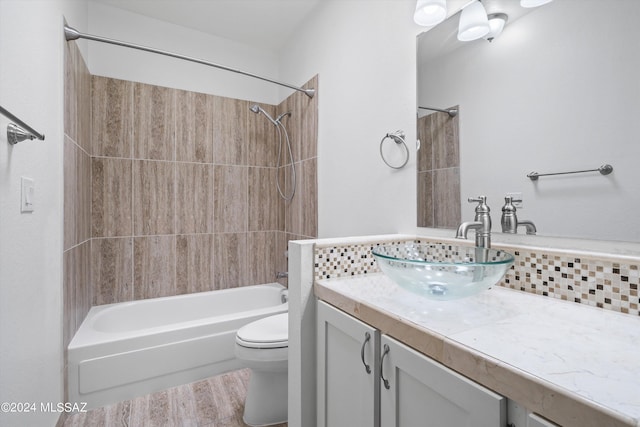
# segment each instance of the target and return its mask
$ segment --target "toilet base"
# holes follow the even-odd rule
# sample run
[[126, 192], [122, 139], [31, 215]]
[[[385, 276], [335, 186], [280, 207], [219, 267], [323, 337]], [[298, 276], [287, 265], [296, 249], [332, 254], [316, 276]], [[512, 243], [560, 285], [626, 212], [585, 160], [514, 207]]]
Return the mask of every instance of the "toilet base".
[[268, 372], [252, 369], [250, 381], [245, 403], [243, 421], [250, 426], [266, 426], [283, 423], [287, 422], [288, 418], [288, 376], [287, 372]]

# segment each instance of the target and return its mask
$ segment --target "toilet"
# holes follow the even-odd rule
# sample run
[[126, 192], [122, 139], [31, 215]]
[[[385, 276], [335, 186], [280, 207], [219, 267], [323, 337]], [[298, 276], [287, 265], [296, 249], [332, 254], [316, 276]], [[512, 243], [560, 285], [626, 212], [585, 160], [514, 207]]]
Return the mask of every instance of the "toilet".
[[265, 426], [287, 422], [288, 416], [287, 408], [288, 402], [288, 313], [284, 313], [267, 317], [248, 324], [239, 329], [236, 335], [235, 354], [244, 366], [251, 369], [251, 376], [245, 402], [243, 421], [250, 426]]

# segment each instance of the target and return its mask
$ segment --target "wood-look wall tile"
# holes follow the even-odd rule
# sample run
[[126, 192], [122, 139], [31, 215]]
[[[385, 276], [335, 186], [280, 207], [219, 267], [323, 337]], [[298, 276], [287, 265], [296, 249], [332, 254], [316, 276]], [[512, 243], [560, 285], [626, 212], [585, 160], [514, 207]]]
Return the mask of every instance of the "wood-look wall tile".
[[[273, 167], [277, 166], [278, 145], [279, 143], [277, 129], [268, 119], [261, 114], [256, 114], [249, 112], [247, 119], [247, 123], [248, 165], [252, 166]], [[265, 111], [274, 118], [276, 117], [276, 110], [274, 106], [263, 104], [259, 104]], [[283, 134], [283, 144], [287, 144], [285, 143]]]
[[179, 90], [176, 93], [176, 160], [192, 162], [209, 163], [213, 163], [213, 116], [214, 112], [213, 108], [213, 96], [200, 93]]
[[420, 142], [420, 147], [417, 153], [417, 171], [420, 172], [428, 171], [433, 169], [433, 147], [432, 128], [433, 114], [432, 114], [422, 117], [417, 120], [417, 136]]
[[[288, 272], [288, 244], [289, 240], [295, 240], [292, 235], [282, 231], [276, 232], [275, 261], [275, 268], [276, 272]], [[288, 287], [288, 278], [281, 278], [276, 281], [284, 286]]]
[[[317, 159], [315, 158], [296, 163], [296, 192], [293, 199], [286, 205], [285, 212], [285, 230], [289, 233], [302, 235], [308, 238], [312, 238], [317, 236], [317, 208], [318, 204], [317, 197]], [[290, 168], [286, 167], [285, 171], [287, 182], [287, 192], [289, 192], [290, 174]]]
[[134, 231], [136, 236], [145, 235], [168, 234], [174, 233], [175, 203], [174, 185], [175, 181], [175, 164], [170, 162], [135, 160], [133, 170], [134, 179], [133, 202]]
[[[295, 92], [289, 96], [278, 105], [276, 111], [277, 115], [289, 112], [292, 115], [284, 117], [281, 121], [287, 131], [289, 138], [294, 162], [300, 161], [302, 157], [302, 143], [301, 139], [302, 131], [302, 98]], [[282, 160], [281, 165], [285, 165], [291, 163], [288, 154]], [[276, 144], [278, 141], [276, 135]], [[302, 94], [305, 98], [307, 96]]]
[[417, 227], [434, 227], [435, 224], [434, 219], [433, 183], [433, 182], [433, 171], [417, 172]]
[[64, 52], [64, 133], [75, 141], [77, 136], [77, 105], [76, 82], [76, 65], [78, 50], [75, 42], [65, 43]]
[[138, 237], [134, 238], [134, 300], [167, 296], [176, 295], [175, 278], [176, 246], [176, 239], [174, 235], [168, 236], [154, 236]]
[[249, 232], [247, 238], [247, 258], [250, 260], [255, 260], [260, 262], [248, 262], [248, 282], [252, 284], [270, 283], [274, 282], [276, 277], [277, 243], [277, 231], [267, 231], [263, 232]]
[[76, 270], [76, 253], [72, 248], [63, 252], [63, 339], [63, 347], [66, 348], [77, 330], [76, 318], [75, 313], [76, 309], [75, 298], [75, 290], [77, 277]]
[[92, 293], [92, 305], [98, 305], [129, 301], [133, 300], [133, 237], [109, 238], [93, 239], [91, 247]]
[[224, 166], [214, 165], [214, 230], [216, 233], [227, 232], [243, 232], [247, 231], [248, 213], [247, 214], [248, 182], [248, 168], [237, 166]]
[[213, 165], [192, 163], [176, 163], [176, 233], [180, 234], [195, 233], [213, 233], [214, 191]]
[[175, 99], [176, 89], [137, 83], [134, 86], [134, 124], [133, 129], [134, 151], [134, 157], [138, 159], [161, 160], [175, 160]]
[[87, 241], [68, 250], [63, 253], [63, 342], [66, 347], [79, 327], [88, 312], [91, 305], [90, 272], [90, 241]]
[[215, 96], [213, 101], [214, 105], [213, 130], [213, 155], [214, 163], [218, 164], [237, 165], [246, 165], [248, 156], [247, 153], [247, 136], [246, 127], [248, 118], [250, 103], [246, 101]]
[[76, 275], [75, 298], [75, 306], [76, 328], [79, 328], [91, 307], [92, 300], [91, 277], [91, 241], [86, 241], [72, 249], [76, 252]]
[[91, 238], [92, 230], [92, 221], [91, 214], [92, 200], [91, 196], [92, 192], [92, 185], [91, 181], [92, 171], [92, 164], [91, 157], [82, 149], [77, 149], [76, 164], [75, 208], [76, 224], [76, 243], [81, 243]]
[[63, 201], [64, 230], [63, 237], [63, 246], [64, 250], [68, 249], [75, 245], [77, 241], [76, 237], [77, 233], [76, 224], [76, 183], [78, 179], [76, 175], [77, 171], [77, 162], [76, 160], [78, 149], [75, 143], [69, 137], [65, 135], [64, 141], [63, 158], [63, 172], [64, 176]]
[[77, 123], [76, 125], [77, 137], [76, 141], [79, 145], [88, 155], [92, 155], [93, 149], [91, 142], [91, 110], [92, 106], [91, 91], [91, 75], [81, 53], [76, 45], [75, 49], [77, 50], [76, 59], [76, 89]]
[[300, 118], [301, 122], [299, 138], [300, 140], [300, 156], [298, 160], [305, 160], [317, 157], [318, 114], [318, 103], [319, 93], [318, 89], [319, 81], [318, 75], [317, 75], [302, 86], [305, 88], [315, 88], [316, 92], [315, 97], [311, 98], [301, 92], [296, 92], [300, 100], [298, 103], [300, 110]]
[[223, 289], [244, 286], [248, 284], [247, 267], [249, 261], [247, 258], [247, 233], [221, 233], [214, 235], [214, 283], [216, 289]]
[[438, 112], [433, 114], [432, 128], [433, 144], [433, 165], [434, 169], [442, 169], [446, 168], [459, 167], [459, 133], [458, 129], [459, 123], [459, 116], [451, 117], [446, 113]]
[[459, 168], [448, 168], [434, 171], [434, 191], [433, 195], [434, 213], [434, 219], [435, 227], [440, 228], [455, 228], [461, 223], [461, 210], [460, 177]]
[[93, 157], [92, 165], [92, 237], [132, 236], [132, 160], [128, 159], [102, 158]]
[[[317, 157], [318, 112], [318, 91], [312, 99], [301, 92], [296, 91], [279, 104], [277, 108], [277, 114], [281, 114], [287, 112], [291, 112], [291, 116], [285, 117], [282, 121], [286, 128], [290, 138], [295, 162], [312, 158]], [[314, 88], [318, 90], [319, 77], [316, 75], [301, 87], [308, 88]], [[290, 162], [287, 158], [286, 163]]]
[[[272, 168], [252, 167], [248, 169], [248, 226], [250, 231], [284, 230], [284, 213], [285, 203], [278, 193], [276, 185], [278, 177], [278, 169]], [[284, 171], [281, 171], [282, 178], [281, 187], [284, 191], [286, 187], [284, 181]]]
[[177, 294], [200, 292], [214, 290], [213, 259], [214, 247], [212, 234], [194, 234], [190, 235], [180, 235], [176, 236], [176, 290]]
[[91, 134], [92, 154], [96, 156], [131, 158], [133, 151], [133, 82], [96, 76], [92, 76], [91, 83], [92, 90], [91, 101]]

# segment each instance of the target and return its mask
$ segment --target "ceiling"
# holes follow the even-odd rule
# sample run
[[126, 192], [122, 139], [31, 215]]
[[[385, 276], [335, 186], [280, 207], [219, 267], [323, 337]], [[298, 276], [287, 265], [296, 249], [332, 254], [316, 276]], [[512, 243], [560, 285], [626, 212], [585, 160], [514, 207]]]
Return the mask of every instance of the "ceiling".
[[91, 0], [96, 3], [101, 3], [153, 18], [246, 44], [254, 47], [276, 51], [280, 50], [293, 33], [304, 21], [321, 0]]

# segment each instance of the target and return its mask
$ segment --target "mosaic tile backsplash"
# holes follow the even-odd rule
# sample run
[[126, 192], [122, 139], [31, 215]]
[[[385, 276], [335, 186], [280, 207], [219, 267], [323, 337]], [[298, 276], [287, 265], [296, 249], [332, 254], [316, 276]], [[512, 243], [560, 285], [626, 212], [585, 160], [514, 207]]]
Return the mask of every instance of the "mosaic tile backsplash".
[[[524, 247], [516, 249], [493, 244], [494, 249], [503, 249], [515, 255], [515, 262], [499, 285], [508, 288], [615, 311], [638, 316], [640, 301], [638, 290], [640, 282], [640, 263], [633, 260], [576, 255]], [[319, 280], [345, 277], [380, 272], [371, 250], [378, 245], [410, 242], [433, 244], [437, 250], [446, 251], [449, 243], [419, 239], [410, 240], [392, 240], [374, 243], [335, 245], [315, 245], [315, 279]]]

